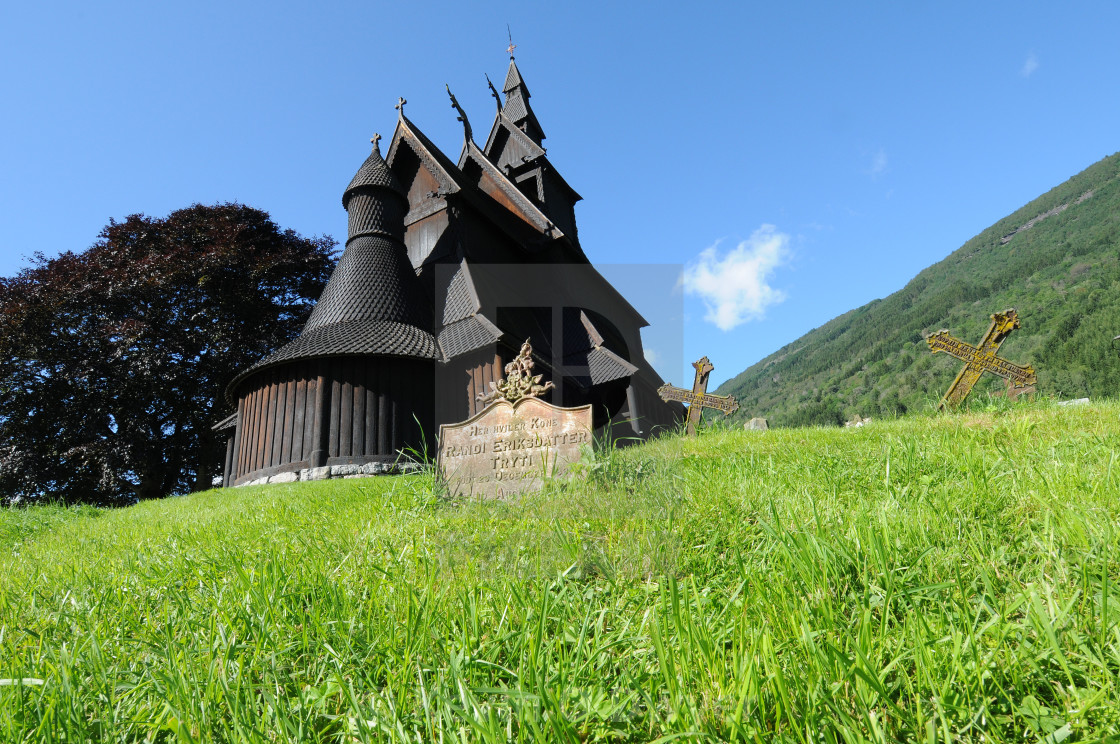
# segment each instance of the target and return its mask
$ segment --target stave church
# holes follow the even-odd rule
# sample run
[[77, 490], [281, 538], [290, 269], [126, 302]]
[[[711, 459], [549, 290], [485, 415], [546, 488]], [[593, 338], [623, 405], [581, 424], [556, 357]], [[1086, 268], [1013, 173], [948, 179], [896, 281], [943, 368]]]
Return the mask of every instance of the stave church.
[[581, 198], [554, 167], [543, 146], [545, 134], [529, 103], [530, 94], [512, 54], [501, 95], [491, 84], [497, 110], [483, 146], [476, 143], [466, 114], [448, 90], [465, 132], [457, 162], [444, 155], [405, 114], [401, 98], [395, 130], [383, 157], [376, 134], [371, 152], [341, 195], [348, 217], [348, 235], [342, 256], [299, 337], [236, 376], [225, 393], [236, 412], [215, 427], [226, 434], [225, 486], [298, 478], [301, 471], [345, 464], [369, 473], [425, 451], [433, 455], [439, 424], [462, 421], [483, 409], [481, 400], [528, 339], [537, 371], [556, 385], [545, 399], [562, 406], [593, 405], [595, 433], [620, 441], [643, 440], [677, 425], [684, 413], [681, 404], [663, 402], [655, 392], [663, 382], [644, 357], [640, 329], [649, 324], [589, 262], [578, 240], [574, 206]]

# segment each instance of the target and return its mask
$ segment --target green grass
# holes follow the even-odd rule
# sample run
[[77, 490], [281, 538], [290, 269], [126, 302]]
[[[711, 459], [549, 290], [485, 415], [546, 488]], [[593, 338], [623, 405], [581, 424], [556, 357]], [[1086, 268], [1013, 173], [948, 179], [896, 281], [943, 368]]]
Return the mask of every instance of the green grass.
[[790, 429], [765, 432], [709, 431], [695, 441], [673, 438], [612, 453], [587, 466], [587, 480], [560, 485], [515, 504], [451, 504], [437, 497], [428, 475], [215, 491], [116, 510], [33, 508], [0, 512], [0, 739], [4, 741], [559, 741], [1020, 742], [1101, 741], [1120, 736], [1120, 462], [1120, 403], [1061, 408], [1042, 402], [984, 412], [879, 422], [860, 429]]

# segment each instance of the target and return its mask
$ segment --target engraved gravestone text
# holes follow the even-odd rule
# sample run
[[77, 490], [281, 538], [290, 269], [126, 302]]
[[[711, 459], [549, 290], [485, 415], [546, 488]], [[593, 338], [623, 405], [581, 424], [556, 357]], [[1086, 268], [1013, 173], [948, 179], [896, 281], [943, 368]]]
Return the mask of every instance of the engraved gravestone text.
[[486, 499], [503, 498], [521, 492], [539, 489], [546, 478], [564, 476], [571, 464], [579, 460], [582, 446], [592, 445], [591, 407], [558, 408], [536, 398], [524, 398], [514, 403], [501, 399], [467, 421], [440, 427], [438, 465], [442, 477], [452, 495]]

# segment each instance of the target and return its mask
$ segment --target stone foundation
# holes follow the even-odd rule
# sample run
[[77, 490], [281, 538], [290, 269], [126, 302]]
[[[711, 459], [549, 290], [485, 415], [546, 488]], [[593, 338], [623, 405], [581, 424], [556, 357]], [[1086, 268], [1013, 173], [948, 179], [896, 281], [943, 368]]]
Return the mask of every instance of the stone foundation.
[[256, 479], [240, 484], [234, 487], [324, 480], [334, 478], [354, 478], [371, 477], [380, 475], [407, 474], [420, 472], [424, 467], [417, 463], [390, 463], [373, 462], [362, 465], [346, 464], [303, 469], [297, 472], [286, 472]]

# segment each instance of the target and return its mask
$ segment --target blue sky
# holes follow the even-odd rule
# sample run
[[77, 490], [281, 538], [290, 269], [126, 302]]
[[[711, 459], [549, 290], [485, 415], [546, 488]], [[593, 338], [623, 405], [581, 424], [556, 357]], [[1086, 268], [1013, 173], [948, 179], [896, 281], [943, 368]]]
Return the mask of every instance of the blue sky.
[[370, 133], [392, 134], [397, 96], [408, 98], [407, 115], [454, 158], [463, 135], [442, 86], [449, 84], [481, 133], [488, 131], [493, 109], [483, 73], [500, 84], [506, 67], [506, 23], [554, 164], [585, 199], [576, 208], [584, 250], [597, 265], [641, 265], [635, 286], [622, 288], [657, 327], [677, 330], [649, 339], [662, 372], [679, 384], [691, 381], [690, 361], [707, 354], [718, 383], [834, 316], [891, 292], [987, 226], [1120, 147], [1119, 45], [1120, 3], [609, 3], [468, 2], [287, 4], [275, 3], [8, 3], [0, 17], [0, 276], [13, 275], [36, 250], [49, 255], [88, 247], [107, 220], [138, 212], [159, 216], [195, 202], [239, 201], [264, 209], [283, 227], [345, 239], [341, 192], [368, 152]]

